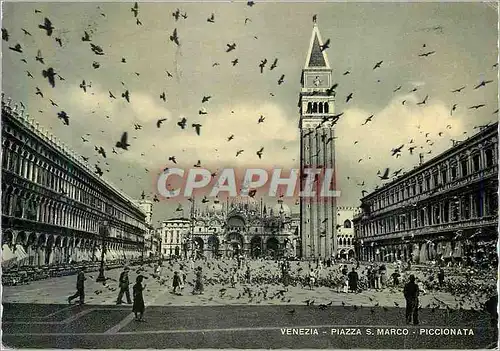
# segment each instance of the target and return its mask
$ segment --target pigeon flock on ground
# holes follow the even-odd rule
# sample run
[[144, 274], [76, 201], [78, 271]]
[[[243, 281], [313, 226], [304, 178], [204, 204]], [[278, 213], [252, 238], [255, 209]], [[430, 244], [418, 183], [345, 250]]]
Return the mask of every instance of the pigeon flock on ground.
[[[260, 260], [243, 261], [239, 269], [236, 259], [203, 260], [192, 260], [164, 261], [158, 274], [153, 264], [134, 267], [129, 279], [134, 282], [136, 274], [146, 276], [147, 289], [144, 294], [146, 305], [155, 303], [178, 304], [188, 303], [197, 304], [259, 304], [302, 305], [323, 309], [333, 306], [340, 306], [351, 309], [371, 308], [371, 315], [381, 308], [385, 312], [391, 307], [404, 307], [403, 287], [410, 274], [415, 275], [422, 289], [420, 296], [420, 308], [429, 310], [433, 314], [436, 310], [457, 311], [486, 312], [484, 303], [496, 292], [495, 282], [491, 273], [494, 267], [488, 266], [471, 268], [445, 267], [445, 282], [441, 288], [437, 281], [437, 270], [433, 267], [415, 267], [403, 270], [399, 286], [394, 286], [390, 277], [396, 268], [396, 264], [388, 264], [388, 284], [384, 288], [364, 290], [356, 294], [343, 292], [344, 279], [341, 272], [344, 263], [318, 269], [316, 263], [300, 262], [290, 262], [289, 278], [287, 284], [283, 284], [279, 261]], [[107, 272], [107, 280], [103, 283], [93, 283], [91, 287], [94, 291], [88, 294], [89, 303], [99, 303], [99, 296], [105, 291], [109, 291], [102, 302], [106, 301], [117, 293], [118, 283], [114, 276], [118, 277], [119, 271]], [[202, 295], [193, 295], [195, 272], [198, 267], [202, 269], [204, 290]], [[181, 290], [174, 294], [172, 285], [174, 272], [178, 272], [180, 277], [186, 278]], [[363, 265], [357, 270], [360, 277], [360, 286], [366, 283], [366, 274], [368, 266]], [[319, 275], [313, 287], [309, 286], [308, 275], [312, 268]], [[246, 277], [247, 267], [250, 267], [250, 281]], [[88, 278], [94, 280], [94, 276], [89, 273]]]

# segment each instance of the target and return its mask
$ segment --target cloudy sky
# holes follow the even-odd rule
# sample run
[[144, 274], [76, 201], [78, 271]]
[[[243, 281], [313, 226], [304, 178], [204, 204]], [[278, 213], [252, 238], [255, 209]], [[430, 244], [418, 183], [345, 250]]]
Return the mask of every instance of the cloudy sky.
[[[267, 3], [256, 1], [252, 8], [245, 2], [221, 3], [139, 3], [138, 23], [131, 9], [134, 3], [3, 3], [3, 27], [9, 34], [8, 41], [3, 40], [2, 81], [4, 93], [15, 101], [23, 102], [31, 116], [79, 154], [88, 157], [92, 166], [98, 162], [104, 171], [104, 177], [137, 199], [143, 190], [152, 199], [158, 174], [163, 168], [175, 166], [168, 158], [175, 155], [179, 166], [192, 167], [199, 159], [203, 166], [214, 171], [227, 167], [298, 168], [299, 139], [297, 106], [301, 70], [304, 65], [312, 29], [312, 16], [318, 13], [318, 24], [323, 40], [330, 39], [330, 48], [326, 50], [333, 73], [333, 80], [338, 83], [335, 112], [344, 112], [336, 128], [337, 179], [341, 193], [338, 203], [344, 206], [357, 206], [363, 189], [370, 191], [381, 182], [375, 173], [386, 168], [408, 170], [418, 164], [418, 153], [422, 152], [428, 160], [451, 146], [450, 139], [463, 140], [477, 131], [474, 127], [497, 119], [497, 11], [493, 5], [474, 3]], [[154, 222], [179, 214], [175, 212], [179, 200], [163, 200], [155, 205]], [[129, 133], [130, 149], [113, 154], [112, 148], [125, 130]], [[50, 66], [65, 80], [57, 79], [53, 89], [41, 73]], [[101, 47], [105, 55], [96, 55], [82, 38], [86, 30], [92, 43]], [[55, 28], [51, 37], [38, 27], [47, 16]], [[390, 149], [405, 144], [401, 158], [391, 157]], [[104, 147], [108, 156], [105, 160], [93, 150], [95, 145]], [[69, 115], [69, 127], [56, 117], [61, 110]], [[177, 20], [171, 15], [177, 8], [188, 17]], [[176, 45], [169, 38], [177, 28], [180, 45]], [[188, 126], [182, 131], [176, 124], [184, 116]], [[261, 75], [258, 65], [266, 57], [268, 64]], [[194, 123], [202, 124], [200, 137], [190, 125]], [[416, 147], [413, 156], [407, 151], [412, 138]], [[130, 91], [130, 104], [120, 96], [126, 90]], [[236, 50], [227, 53], [225, 46], [236, 42]], [[278, 67], [270, 72], [269, 65], [277, 57]], [[22, 46], [22, 53], [9, 50], [18, 43]], [[265, 150], [261, 160], [255, 154], [262, 146]], [[84, 79], [88, 86], [86, 94], [79, 86]], [[155, 126], [159, 118], [167, 119], [159, 129]], [[276, 84], [282, 73], [286, 77], [283, 85]], [[482, 80], [493, 82], [474, 90]], [[35, 59], [40, 49], [44, 64]], [[372, 70], [377, 61], [384, 61], [379, 69]], [[260, 115], [266, 116], [264, 123], [256, 123]], [[360, 126], [370, 114], [374, 120]], [[202, 96], [211, 96], [210, 100], [202, 104]], [[487, 105], [477, 110], [469, 107], [481, 104]], [[353, 92], [353, 98], [346, 104], [346, 96]], [[143, 128], [136, 131], [133, 124], [140, 124]], [[44, 96], [35, 95], [37, 86]], [[206, 21], [214, 13], [214, 23]], [[246, 150], [236, 158], [236, 150]], [[299, 210], [290, 199], [292, 210]], [[208, 114], [198, 114], [202, 107]], [[166, 102], [159, 98], [164, 91]], [[61, 38], [62, 47], [54, 39]], [[427, 96], [426, 103], [417, 106]], [[451, 92], [465, 86], [460, 92]]]

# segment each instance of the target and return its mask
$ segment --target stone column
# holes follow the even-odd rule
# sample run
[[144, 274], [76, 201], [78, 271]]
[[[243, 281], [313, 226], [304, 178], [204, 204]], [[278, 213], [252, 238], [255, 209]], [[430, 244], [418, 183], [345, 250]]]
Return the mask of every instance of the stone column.
[[474, 218], [474, 206], [475, 202], [472, 194], [470, 194], [468, 195], [469, 199], [469, 217], [470, 219]]
[[466, 195], [466, 196], [469, 202], [469, 207], [468, 205], [469, 211], [469, 219], [471, 219], [475, 218], [475, 202], [474, 198], [472, 194], [471, 194]]
[[37, 266], [43, 266], [45, 263], [45, 258], [46, 250], [45, 246], [41, 246], [43, 247], [39, 247], [37, 251], [38, 257], [38, 261]]
[[487, 189], [483, 188], [480, 193], [481, 195], [481, 203], [482, 209], [480, 214], [482, 218], [483, 217], [486, 216], [486, 190]]

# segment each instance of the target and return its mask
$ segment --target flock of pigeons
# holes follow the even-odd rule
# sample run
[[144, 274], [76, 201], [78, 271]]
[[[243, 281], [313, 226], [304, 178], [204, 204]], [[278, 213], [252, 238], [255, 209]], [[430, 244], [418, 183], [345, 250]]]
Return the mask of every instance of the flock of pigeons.
[[[64, 49], [66, 42], [63, 28], [59, 28], [57, 23], [52, 21], [49, 14], [43, 14], [41, 10], [35, 9], [34, 13], [37, 24], [36, 31], [21, 28], [23, 35], [27, 37], [45, 36], [53, 39], [55, 47]], [[35, 95], [44, 99], [44, 88], [53, 88], [65, 81], [64, 72], [57, 72], [50, 64], [50, 59], [42, 56], [42, 51], [36, 47], [37, 55], [33, 58], [37, 66], [25, 72], [32, 80], [37, 73], [33, 70], [41, 70], [41, 75], [47, 82], [47, 87], [35, 86]], [[126, 130], [112, 145], [103, 146], [95, 145], [94, 149], [97, 157], [103, 157], [95, 163], [95, 172], [101, 176], [106, 172], [110, 172], [111, 167], [108, 158], [109, 150], [113, 154], [118, 154], [118, 150], [128, 151], [132, 142]], [[400, 158], [405, 150], [412, 156], [416, 150], [420, 151], [426, 147], [431, 147], [437, 138], [443, 137], [444, 131], [430, 133], [419, 129], [419, 133], [426, 136], [426, 145], [417, 145], [412, 138], [407, 143], [399, 145], [389, 151], [394, 158]], [[74, 39], [89, 45], [89, 50], [93, 54], [92, 65], [93, 69], [98, 69], [102, 65], [97, 61], [101, 57], [107, 55], [104, 47], [93, 42], [93, 35], [98, 29], [95, 25], [84, 30]], [[9, 50], [18, 55], [21, 61], [28, 65], [29, 54], [23, 46], [12, 38], [11, 33], [17, 31], [17, 28], [2, 28], [2, 38], [8, 45]], [[469, 88], [466, 85], [449, 89], [455, 101], [468, 89], [476, 90], [485, 88], [488, 84], [493, 83], [493, 79], [480, 81]], [[111, 101], [121, 99], [128, 104], [133, 102], [133, 92], [122, 81], [123, 89], [120, 93], [109, 91], [109, 97]], [[203, 133], [203, 124], [197, 121], [189, 121], [184, 116], [175, 124], [182, 130], [190, 128], [199, 136]], [[265, 70], [273, 71], [279, 67], [279, 57], [269, 59], [263, 58], [256, 68], [260, 74], [264, 74]], [[389, 167], [384, 170], [379, 170], [377, 174], [380, 180], [388, 180], [404, 173], [402, 168], [392, 172]], [[430, 49], [424, 43], [420, 51], [416, 56], [423, 60], [430, 60], [434, 56], [438, 54], [436, 49]], [[171, 44], [175, 47], [179, 47], [183, 45], [182, 33], [176, 27], [168, 37]], [[130, 9], [130, 17], [135, 20], [137, 26], [142, 26], [141, 16], [141, 6], [135, 2]], [[188, 20], [188, 13], [177, 8], [171, 15], [171, 19], [174, 24], [179, 21]], [[65, 126], [70, 126], [71, 114], [61, 109], [56, 115]], [[200, 101], [203, 107], [198, 110], [198, 116], [207, 115], [208, 111], [204, 106], [211, 100], [213, 96], [203, 96]], [[83, 94], [92, 93], [92, 83], [83, 79], [79, 85]], [[337, 99], [341, 100], [339, 90], [343, 87], [338, 83], [334, 83], [327, 93], [336, 95]], [[226, 44], [225, 53], [233, 53], [237, 51], [238, 43], [231, 42]], [[383, 59], [373, 63], [372, 70], [383, 70], [387, 64]], [[377, 122], [376, 116], [372, 113], [360, 126], [365, 127]], [[344, 113], [341, 112], [332, 117], [325, 117], [324, 122], [332, 120], [334, 124], [340, 122]], [[219, 19], [216, 13], [212, 13], [207, 16], [206, 25], [210, 26]], [[355, 92], [351, 91], [345, 95], [344, 108], [355, 98]], [[476, 110], [486, 107], [486, 103], [481, 103], [462, 107], [471, 110]], [[424, 98], [415, 105], [423, 108], [432, 97], [426, 94]], [[461, 106], [459, 102], [452, 102], [450, 109], [451, 116]], [[155, 123], [156, 128], [160, 129], [167, 118], [159, 117]], [[262, 159], [264, 152], [264, 147], [253, 151], [258, 158]], [[281, 85], [285, 83], [285, 74], [280, 74], [276, 85]], [[80, 137], [83, 143], [89, 143], [90, 132]], [[442, 33], [444, 27], [439, 26], [428, 29], [437, 33]], [[168, 160], [173, 164], [177, 164], [177, 155], [169, 155]], [[167, 97], [165, 92], [160, 92], [157, 97], [166, 103]], [[97, 7], [100, 17], [106, 20], [107, 16], [98, 5]], [[266, 116], [261, 115], [256, 119], [256, 123], [265, 123]], [[330, 38], [321, 47], [322, 52], [330, 47]], [[60, 103], [49, 98], [51, 106], [58, 109]], [[136, 132], [144, 127], [139, 123], [134, 123], [133, 127]], [[235, 153], [236, 158], [247, 150], [237, 149]], [[228, 143], [235, 139], [235, 133], [226, 137]], [[239, 58], [234, 58], [231, 62], [232, 67], [239, 63]], [[393, 90], [394, 94], [403, 89], [403, 85], [400, 85]], [[244, 20], [245, 26], [253, 20], [247, 16]], [[252, 7], [256, 4], [252, 1], [248, 1], [245, 6]], [[362, 188], [365, 188], [365, 180], [356, 184]], [[347, 76], [351, 74], [351, 70], [346, 70], [341, 76]], [[419, 88], [413, 87], [408, 93], [418, 92]], [[411, 103], [403, 99], [400, 103], [405, 106]], [[194, 166], [200, 168], [202, 161], [198, 160]], [[120, 63], [124, 65], [128, 62], [123, 56]], [[166, 70], [167, 78], [172, 78], [173, 74]], [[220, 62], [213, 62], [212, 67], [220, 66]], [[82, 156], [83, 161], [88, 162], [90, 157]], [[133, 178], [137, 176], [130, 172], [126, 176]], [[496, 71], [498, 65], [494, 64], [492, 68]], [[140, 72], [134, 72], [136, 76], [140, 77]], [[361, 194], [365, 194], [367, 190], [363, 189]], [[435, 134], [435, 138], [431, 139], [431, 134]], [[493, 114], [498, 114], [498, 108]], [[150, 171], [145, 167], [145, 173]], [[147, 153], [140, 153], [144, 157]], [[445, 127], [451, 129], [452, 125]], [[312, 21], [316, 20], [315, 14]], [[274, 92], [269, 94], [274, 97]], [[367, 155], [367, 160], [372, 158]], [[363, 157], [358, 162], [363, 162]], [[354, 145], [359, 143], [355, 140]], [[429, 149], [428, 154], [433, 152]], [[330, 138], [329, 142], [335, 138]]]
[[[190, 295], [193, 290], [195, 277], [193, 267], [202, 267], [202, 274], [206, 295], [199, 298], [203, 302], [207, 303], [296, 305], [296, 307], [285, 312], [292, 315], [298, 313], [298, 304], [322, 310], [335, 306], [340, 306], [353, 312], [366, 309], [366, 314], [373, 315], [381, 312], [385, 316], [390, 309], [404, 307], [404, 300], [401, 285], [397, 287], [390, 285], [376, 293], [386, 295], [385, 303], [376, 297], [374, 289], [362, 292], [359, 296], [354, 294], [335, 296], [331, 294], [318, 293], [321, 287], [341, 291], [345, 281], [341, 274], [342, 264], [323, 269], [310, 293], [304, 294], [305, 290], [311, 290], [307, 277], [311, 267], [307, 268], [305, 262], [291, 262], [288, 284], [284, 286], [278, 264], [268, 261], [253, 260], [250, 264], [250, 284], [246, 277], [246, 264], [238, 270], [236, 261], [226, 259], [197, 261], [193, 263], [187, 261], [165, 261], [159, 275], [151, 265], [137, 267], [135, 274], [144, 276], [152, 280], [145, 293], [146, 304], [150, 295], [156, 295], [155, 289], [168, 291], [175, 295]], [[436, 311], [444, 311], [447, 316], [453, 312], [461, 312], [454, 318], [478, 318], [474, 314], [484, 310], [484, 303], [495, 291], [495, 285], [491, 278], [491, 269], [485, 270], [472, 268], [466, 272], [462, 269], [450, 268], [446, 269], [445, 283], [441, 287], [437, 282], [437, 270], [430, 268], [413, 270], [403, 273], [402, 285], [412, 273], [422, 284], [423, 292], [420, 299], [420, 308], [428, 310], [427, 319], [438, 317]], [[186, 275], [185, 286], [182, 293], [172, 293], [173, 275], [176, 270], [180, 276]], [[117, 286], [116, 279], [108, 278], [109, 282], [104, 282], [104, 288], [114, 293]], [[365, 270], [361, 268], [358, 272], [361, 280], [366, 280]], [[103, 288], [94, 291], [95, 296], [103, 293]], [[389, 275], [394, 271], [390, 266]], [[299, 295], [296, 291], [303, 291]], [[92, 295], [89, 299], [95, 299]]]

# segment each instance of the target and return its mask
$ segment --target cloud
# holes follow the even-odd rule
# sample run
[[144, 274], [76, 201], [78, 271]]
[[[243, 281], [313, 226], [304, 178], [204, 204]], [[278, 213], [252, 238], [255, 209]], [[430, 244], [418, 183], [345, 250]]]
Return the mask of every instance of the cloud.
[[[465, 128], [463, 121], [465, 112], [459, 111], [452, 117], [446, 103], [438, 100], [431, 100], [424, 106], [414, 105], [418, 99], [413, 95], [395, 97], [389, 104], [379, 111], [375, 111], [372, 121], [361, 127], [371, 112], [355, 108], [347, 109], [337, 127], [336, 134], [339, 138], [336, 143], [338, 179], [343, 201], [356, 202], [362, 189], [369, 190], [382, 182], [375, 177], [377, 170], [383, 171], [387, 166], [392, 172], [400, 168], [407, 171], [418, 165], [419, 159], [418, 153], [423, 153], [427, 160], [451, 147], [450, 139], [463, 139]], [[397, 158], [391, 155], [391, 150], [400, 146], [404, 144], [401, 157]], [[411, 146], [416, 147], [412, 156], [408, 149]], [[409, 101], [404, 105], [400, 104], [403, 99]], [[365, 187], [356, 186], [364, 181]], [[432, 154], [426, 154], [430, 149]]]
[[[203, 163], [218, 165], [252, 166], [270, 166], [278, 163], [284, 167], [291, 167], [298, 152], [298, 139], [299, 131], [297, 125], [291, 124], [285, 113], [277, 104], [265, 103], [254, 105], [247, 103], [241, 103], [228, 109], [227, 105], [214, 111], [209, 111], [208, 115], [198, 116], [192, 119], [188, 119], [188, 125], [185, 131], [177, 131], [169, 141], [169, 147], [174, 154], [176, 149], [179, 155], [184, 148], [182, 158], [194, 160], [200, 159]], [[201, 131], [201, 136], [197, 136], [191, 126], [194, 122], [202, 124]], [[262, 159], [259, 159], [256, 153], [262, 146], [264, 150]], [[265, 119], [263, 123], [257, 123], [261, 114]], [[237, 150], [244, 150], [237, 158], [236, 154]], [[230, 141], [227, 140], [230, 135], [234, 135], [234, 139]], [[284, 145], [290, 146], [283, 150]]]
[[[153, 98], [150, 94], [131, 92], [131, 103], [127, 103], [120, 96], [122, 92], [112, 92], [117, 96], [117, 100], [110, 99], [107, 91], [96, 85], [89, 89], [86, 94], [74, 87], [68, 91], [69, 101], [74, 111], [89, 111], [98, 108], [101, 120], [109, 122], [113, 128], [111, 133], [107, 132], [105, 136], [95, 130], [93, 142], [99, 145], [105, 144], [109, 150], [119, 138], [123, 131], [129, 131], [130, 150], [125, 152], [120, 150], [121, 157], [130, 162], [160, 169], [172, 163], [168, 161], [168, 156], [176, 156], [178, 164], [189, 168], [199, 160], [203, 163], [217, 168], [231, 166], [247, 167], [251, 165], [267, 167], [277, 164], [285, 168], [292, 167], [297, 160], [299, 131], [296, 124], [291, 124], [284, 111], [276, 104], [266, 102], [261, 104], [243, 103], [233, 106], [219, 106], [214, 111], [206, 104], [207, 115], [186, 116], [187, 122], [184, 131], [176, 124], [183, 116], [174, 117], [162, 100]], [[197, 135], [191, 124], [201, 123], [201, 136]], [[255, 152], [264, 147], [263, 158], [259, 159]], [[166, 118], [159, 129], [155, 126], [159, 118]], [[85, 124], [88, 120], [84, 118], [75, 119], [75, 123]], [[133, 124], [140, 124], [142, 129], [136, 131]], [[257, 123], [261, 114], [265, 119], [263, 123]], [[237, 150], [245, 150], [240, 156], [236, 157]], [[232, 141], [227, 140], [230, 135], [235, 135]], [[116, 140], [110, 140], [110, 133]]]

